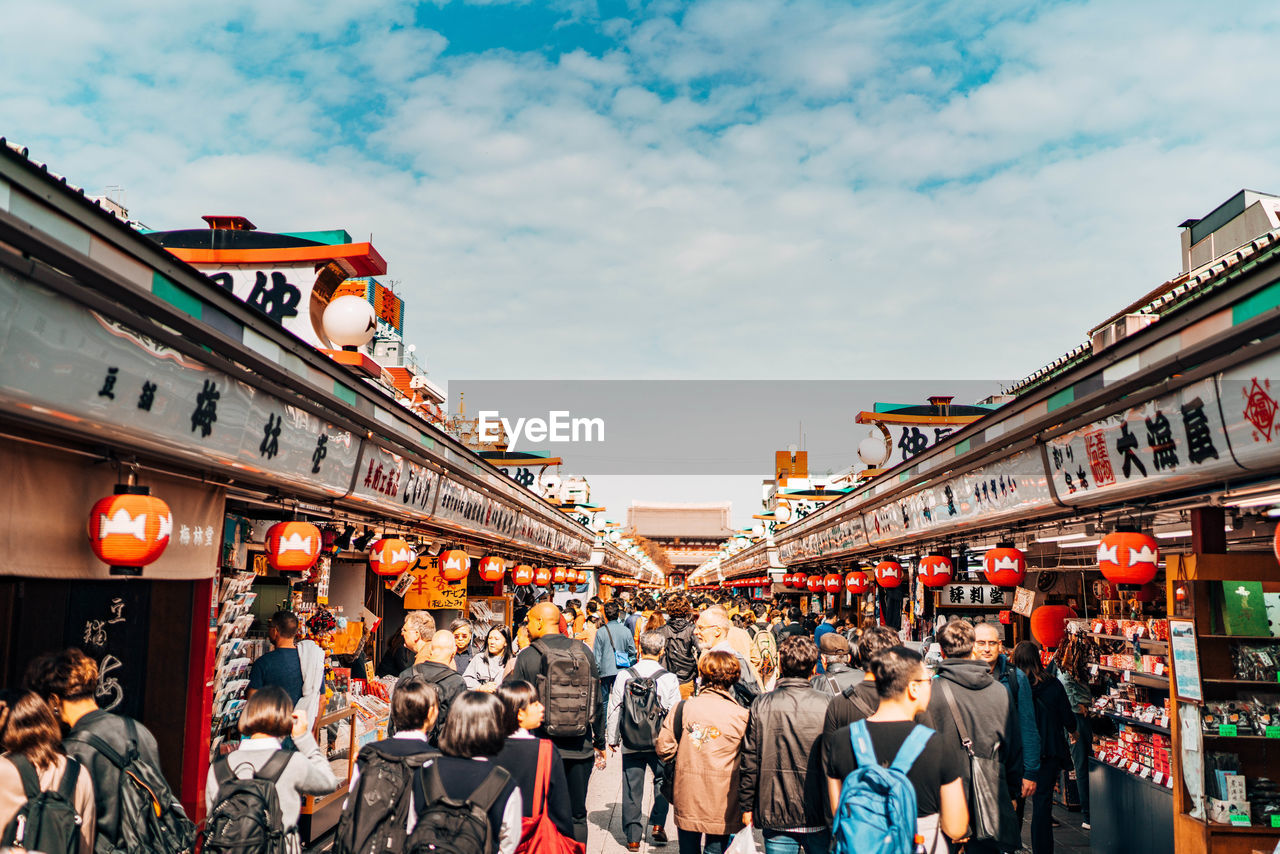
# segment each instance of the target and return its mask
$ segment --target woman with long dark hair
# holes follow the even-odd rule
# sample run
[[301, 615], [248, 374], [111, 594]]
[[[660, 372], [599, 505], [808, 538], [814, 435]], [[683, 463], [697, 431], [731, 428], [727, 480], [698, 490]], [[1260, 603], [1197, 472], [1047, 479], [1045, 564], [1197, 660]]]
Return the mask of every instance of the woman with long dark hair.
[[[80, 854], [93, 854], [96, 818], [93, 786], [88, 771], [75, 760], [66, 756], [61, 743], [61, 731], [48, 703], [33, 692], [25, 692], [10, 707], [0, 702], [0, 743], [6, 753], [0, 760], [0, 832], [4, 831], [14, 822], [23, 806], [38, 792], [60, 789], [74, 807], [80, 819]], [[36, 839], [15, 835], [11, 841], [15, 848], [24, 849], [38, 844]], [[23, 821], [21, 830], [15, 826], [15, 834], [25, 834], [29, 830]]]
[[[531, 732], [543, 723], [544, 710], [534, 686], [523, 679], [503, 682], [495, 694], [504, 705], [504, 728], [507, 734], [503, 749], [494, 759], [495, 763], [507, 769], [522, 792], [523, 817], [531, 818], [545, 811], [561, 835], [572, 840], [574, 831], [567, 782], [559, 752], [549, 740], [536, 738]], [[546, 795], [542, 804], [537, 804], [536, 778], [540, 755], [544, 741], [552, 759]]]
[[503, 679], [513, 655], [511, 634], [505, 626], [497, 625], [490, 628], [486, 636], [485, 650], [471, 659], [462, 675], [468, 689], [493, 693]]
[[1039, 645], [1029, 641], [1022, 641], [1015, 647], [1012, 658], [1013, 665], [1024, 672], [1031, 685], [1041, 746], [1040, 768], [1036, 781], [1036, 790], [1032, 798], [1031, 840], [1033, 854], [1052, 854], [1054, 847], [1052, 828], [1052, 796], [1056, 782], [1063, 769], [1069, 766], [1071, 759], [1064, 731], [1076, 732], [1075, 716], [1064, 687], [1059, 680], [1046, 673], [1041, 661]]

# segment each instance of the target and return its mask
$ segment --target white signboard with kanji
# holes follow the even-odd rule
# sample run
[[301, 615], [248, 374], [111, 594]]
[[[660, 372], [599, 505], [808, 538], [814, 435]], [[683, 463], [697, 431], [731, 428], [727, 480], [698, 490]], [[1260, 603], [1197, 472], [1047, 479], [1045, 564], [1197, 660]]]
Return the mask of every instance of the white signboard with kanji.
[[1270, 468], [1280, 462], [1280, 402], [1280, 353], [1275, 353], [1219, 374], [1218, 388], [1230, 452], [1241, 466], [1248, 469]]
[[1013, 597], [1005, 589], [991, 585], [979, 584], [950, 584], [941, 588], [938, 603], [938, 609], [969, 607], [994, 607], [1007, 609], [1011, 608]]

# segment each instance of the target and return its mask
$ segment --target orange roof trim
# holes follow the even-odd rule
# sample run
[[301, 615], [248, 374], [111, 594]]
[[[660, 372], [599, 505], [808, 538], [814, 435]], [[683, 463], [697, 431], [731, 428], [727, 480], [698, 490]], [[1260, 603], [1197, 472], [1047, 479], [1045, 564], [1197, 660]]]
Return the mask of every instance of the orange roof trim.
[[257, 249], [219, 250], [184, 248], [168, 248], [169, 252], [182, 261], [192, 264], [213, 265], [275, 265], [313, 262], [319, 264], [334, 261], [340, 264], [353, 276], [384, 275], [387, 270], [386, 262], [370, 243], [362, 243]]

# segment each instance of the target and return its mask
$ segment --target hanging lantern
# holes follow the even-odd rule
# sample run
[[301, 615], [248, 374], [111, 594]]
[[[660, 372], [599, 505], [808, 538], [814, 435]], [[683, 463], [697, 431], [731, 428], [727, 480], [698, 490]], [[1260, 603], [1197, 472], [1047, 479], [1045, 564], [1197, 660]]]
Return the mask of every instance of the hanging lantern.
[[1012, 543], [1003, 542], [984, 553], [984, 575], [988, 583], [1003, 588], [1011, 588], [1019, 586], [1025, 578], [1026, 570], [1025, 556], [1022, 551], [1014, 547]]
[[785, 589], [794, 589], [794, 573], [785, 573], [782, 578], [782, 584]]
[[504, 562], [500, 557], [492, 556], [486, 556], [479, 561], [478, 568], [478, 572], [481, 579], [486, 582], [498, 582], [502, 580], [504, 571]]
[[806, 587], [809, 592], [814, 593], [819, 593], [823, 591], [825, 584], [824, 576], [820, 575], [812, 575], [806, 577]]
[[1099, 567], [1104, 577], [1124, 590], [1134, 590], [1152, 581], [1157, 574], [1159, 555], [1158, 543], [1153, 537], [1130, 528], [1122, 528], [1103, 537], [1097, 549], [1097, 556]]
[[585, 570], [576, 570], [576, 581], [578, 585], [587, 585], [590, 580], [589, 573]]
[[141, 576], [142, 568], [154, 562], [162, 555], [169, 543], [172, 529], [172, 512], [164, 501], [151, 495], [148, 487], [124, 485], [117, 485], [112, 496], [104, 497], [93, 505], [89, 516], [88, 533], [91, 549], [99, 559], [110, 566], [110, 575]]
[[843, 577], [839, 574], [833, 573], [825, 576], [824, 584], [826, 592], [831, 593], [839, 593], [843, 586]]
[[953, 566], [950, 557], [938, 554], [930, 554], [921, 558], [917, 575], [921, 583], [926, 587], [942, 587], [951, 582], [953, 574]]
[[469, 573], [470, 559], [466, 551], [459, 549], [442, 550], [437, 557], [437, 563], [441, 576], [449, 581], [457, 581], [465, 579]]
[[1066, 633], [1066, 621], [1077, 616], [1073, 609], [1065, 605], [1044, 605], [1035, 609], [1030, 616], [1030, 626], [1032, 635], [1042, 646], [1048, 649], [1056, 648], [1061, 642]]
[[791, 576], [792, 581], [791, 585], [792, 589], [799, 591], [805, 590], [807, 587], [807, 574], [798, 571]]
[[539, 567], [534, 570], [534, 581], [537, 586], [548, 586], [552, 580], [552, 570], [547, 567]]
[[891, 560], [884, 560], [877, 564], [874, 571], [876, 580], [879, 586], [883, 588], [896, 588], [901, 585], [904, 575], [904, 569], [899, 561]]
[[527, 586], [533, 583], [535, 575], [533, 568], [525, 564], [519, 564], [512, 569], [512, 581], [515, 586]]
[[323, 542], [322, 535], [318, 527], [310, 523], [298, 521], [288, 521], [275, 524], [268, 530], [266, 540], [266, 555], [269, 564], [282, 574], [301, 574], [311, 569], [319, 558]]
[[845, 587], [848, 592], [856, 596], [864, 594], [870, 587], [870, 578], [866, 572], [860, 570], [856, 570], [847, 574], [845, 578]]
[[388, 576], [399, 576], [410, 569], [416, 560], [416, 555], [407, 542], [399, 538], [384, 538], [375, 542], [371, 548], [369, 559], [372, 571], [379, 575]]
[[552, 584], [563, 584], [566, 580], [566, 569], [562, 566], [557, 566], [552, 569]]

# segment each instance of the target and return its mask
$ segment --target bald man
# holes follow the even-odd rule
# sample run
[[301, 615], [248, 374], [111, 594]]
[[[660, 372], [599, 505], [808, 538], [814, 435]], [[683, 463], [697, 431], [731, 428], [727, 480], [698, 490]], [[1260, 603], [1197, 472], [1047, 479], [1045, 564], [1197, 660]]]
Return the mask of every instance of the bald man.
[[418, 652], [417, 663], [400, 674], [397, 683], [397, 687], [406, 679], [416, 675], [435, 685], [439, 694], [439, 713], [430, 738], [433, 744], [445, 721], [453, 699], [466, 690], [465, 680], [454, 670], [453, 661], [456, 650], [455, 640], [452, 632], [441, 630], [434, 633], [429, 643], [423, 645]]
[[[544, 726], [533, 733], [537, 736], [549, 738], [557, 748], [561, 757], [567, 781], [575, 838], [585, 844], [587, 840], [587, 789], [592, 768], [597, 758], [602, 764], [605, 756], [605, 723], [601, 716], [598, 695], [599, 671], [593, 654], [581, 641], [567, 637], [561, 631], [561, 613], [554, 604], [547, 602], [535, 605], [526, 616], [528, 634], [532, 643], [517, 656], [513, 670], [505, 681], [525, 681], [537, 687], [544, 707]], [[581, 716], [580, 721], [565, 720], [561, 728], [578, 729], [582, 734], [551, 736], [547, 731], [567, 710], [562, 702], [553, 707], [546, 690], [548, 658], [577, 665], [580, 681], [573, 684], [584, 700], [581, 704], [573, 704], [573, 713]]]

